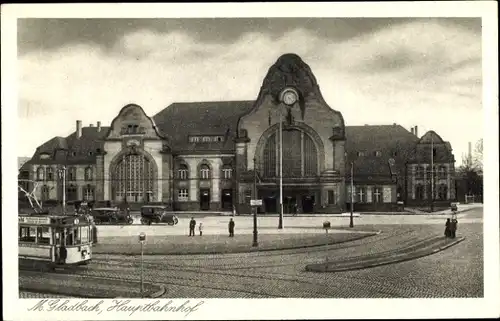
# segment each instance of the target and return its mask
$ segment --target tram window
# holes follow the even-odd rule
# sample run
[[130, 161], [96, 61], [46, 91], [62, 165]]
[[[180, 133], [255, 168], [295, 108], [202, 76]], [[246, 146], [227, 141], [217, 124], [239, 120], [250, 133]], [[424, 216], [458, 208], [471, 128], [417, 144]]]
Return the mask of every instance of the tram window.
[[50, 234], [49, 227], [38, 227], [37, 230], [37, 243], [42, 244], [50, 244]]
[[19, 241], [26, 242], [36, 242], [36, 235], [35, 231], [37, 231], [33, 228], [27, 227], [20, 227], [19, 237]]
[[77, 245], [81, 243], [79, 229], [79, 227], [75, 227], [73, 228], [69, 228], [67, 232], [66, 246], [67, 245]]
[[81, 239], [81, 243], [85, 243], [89, 242], [89, 227], [87, 226], [82, 226], [80, 231]]
[[60, 232], [56, 232], [55, 235], [55, 244], [57, 245], [61, 245], [61, 234]]

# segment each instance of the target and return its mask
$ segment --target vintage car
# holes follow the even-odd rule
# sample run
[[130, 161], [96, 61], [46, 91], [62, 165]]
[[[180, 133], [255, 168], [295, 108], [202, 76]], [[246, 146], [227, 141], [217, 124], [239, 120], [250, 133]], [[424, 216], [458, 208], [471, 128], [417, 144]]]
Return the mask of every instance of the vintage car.
[[151, 223], [166, 223], [169, 225], [175, 225], [179, 222], [177, 216], [167, 211], [167, 207], [159, 205], [145, 205], [147, 206], [142, 206], [141, 211], [141, 223], [145, 225], [151, 225]]
[[133, 219], [131, 215], [130, 215], [128, 211], [123, 211], [117, 208], [96, 208], [91, 211], [91, 215], [95, 224], [101, 224], [105, 223], [110, 224], [133, 224]]

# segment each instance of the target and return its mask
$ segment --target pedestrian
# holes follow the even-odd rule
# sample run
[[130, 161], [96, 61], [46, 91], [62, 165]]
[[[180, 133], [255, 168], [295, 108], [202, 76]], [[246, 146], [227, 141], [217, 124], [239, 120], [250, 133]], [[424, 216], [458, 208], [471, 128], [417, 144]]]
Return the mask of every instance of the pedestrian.
[[456, 233], [458, 222], [459, 221], [455, 218], [451, 220], [450, 228], [451, 232], [451, 238], [455, 238], [456, 237]]
[[201, 237], [202, 235], [203, 229], [203, 225], [200, 221], [199, 228], [199, 233]]
[[235, 223], [232, 218], [231, 218], [228, 225], [229, 231], [229, 237], [234, 237], [234, 231]]
[[190, 231], [189, 232], [189, 236], [193, 236], [193, 237], [195, 236], [195, 232], [196, 222], [194, 219], [194, 217], [192, 217], [190, 221], [189, 227]]
[[451, 226], [450, 228], [451, 222], [449, 217], [446, 221], [445, 226], [445, 231], [444, 233], [447, 238], [451, 237]]
[[232, 216], [234, 217], [236, 214], [236, 209], [234, 205], [232, 207]]

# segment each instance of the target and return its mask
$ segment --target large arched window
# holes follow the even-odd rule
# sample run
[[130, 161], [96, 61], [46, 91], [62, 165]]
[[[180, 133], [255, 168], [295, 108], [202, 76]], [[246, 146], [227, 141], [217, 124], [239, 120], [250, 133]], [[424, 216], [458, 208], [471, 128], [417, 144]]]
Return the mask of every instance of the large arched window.
[[129, 202], [145, 202], [152, 201], [154, 197], [154, 174], [153, 170], [154, 164], [151, 163], [150, 160], [143, 155], [134, 154], [125, 155], [117, 164], [113, 176], [113, 188], [115, 201], [122, 201], [125, 199]]
[[210, 167], [206, 164], [202, 164], [200, 167], [200, 178], [203, 179], [210, 179]]
[[[308, 134], [297, 129], [283, 131], [283, 177], [293, 178], [306, 177], [312, 177], [318, 175], [318, 154], [316, 146], [314, 142]], [[275, 133], [268, 138], [262, 155], [263, 161], [263, 173], [265, 177], [277, 177], [279, 170], [278, 165], [279, 148], [278, 135]]]

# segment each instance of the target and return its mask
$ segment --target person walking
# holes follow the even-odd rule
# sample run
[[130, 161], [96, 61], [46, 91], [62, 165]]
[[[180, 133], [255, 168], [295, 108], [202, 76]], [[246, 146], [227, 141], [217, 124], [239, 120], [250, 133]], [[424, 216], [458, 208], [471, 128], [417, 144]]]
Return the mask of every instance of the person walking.
[[444, 233], [447, 238], [451, 237], [451, 221], [449, 217], [446, 221], [445, 226], [445, 231]]
[[455, 238], [456, 237], [456, 233], [458, 222], [459, 221], [455, 218], [454, 217], [451, 221], [450, 228], [451, 234], [451, 238]]
[[200, 221], [199, 228], [199, 235], [202, 236], [203, 229], [203, 225]]
[[229, 237], [234, 237], [234, 233], [235, 223], [232, 218], [231, 218], [228, 225], [229, 233]]
[[193, 236], [193, 237], [195, 236], [195, 232], [196, 222], [194, 219], [194, 217], [192, 217], [190, 221], [189, 228], [189, 236]]

